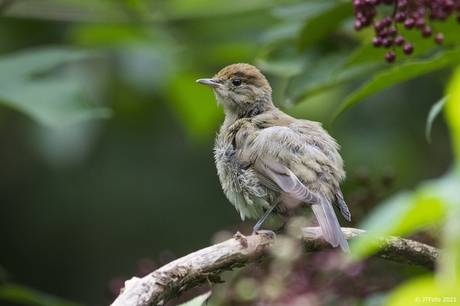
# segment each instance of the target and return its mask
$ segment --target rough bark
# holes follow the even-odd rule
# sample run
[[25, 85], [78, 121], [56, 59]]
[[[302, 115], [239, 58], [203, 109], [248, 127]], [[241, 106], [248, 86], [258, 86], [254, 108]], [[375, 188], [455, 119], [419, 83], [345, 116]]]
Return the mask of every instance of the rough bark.
[[[222, 271], [244, 266], [256, 262], [261, 262], [270, 256], [269, 248], [274, 241], [272, 235], [264, 234], [245, 236], [238, 232], [233, 238], [223, 242], [194, 252], [176, 260], [156, 270], [142, 278], [135, 277], [125, 282], [125, 287], [119, 297], [113, 302], [112, 306], [137, 306], [156, 305], [161, 302], [165, 302], [191, 288], [207, 283], [217, 283], [222, 282], [218, 274]], [[378, 250], [375, 256], [400, 263], [420, 266], [433, 271], [441, 251], [433, 247], [414, 241], [397, 237], [376, 237], [373, 243]], [[309, 253], [331, 248], [323, 239], [319, 238], [304, 237], [305, 252]], [[347, 240], [365, 234], [365, 231], [352, 228], [342, 228]], [[306, 233], [310, 230], [317, 232], [317, 228], [307, 228]]]

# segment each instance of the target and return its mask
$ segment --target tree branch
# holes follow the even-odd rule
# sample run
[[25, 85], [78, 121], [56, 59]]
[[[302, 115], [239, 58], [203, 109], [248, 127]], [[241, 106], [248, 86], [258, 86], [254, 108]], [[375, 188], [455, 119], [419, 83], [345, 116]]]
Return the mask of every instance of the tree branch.
[[[141, 306], [156, 305], [161, 301], [165, 302], [187, 290], [205, 283], [217, 283], [221, 282], [219, 275], [222, 271], [245, 266], [251, 263], [260, 262], [269, 257], [269, 249], [274, 240], [270, 235], [265, 234], [245, 236], [238, 232], [233, 238], [223, 242], [197, 251], [174, 261], [162, 267], [142, 278], [135, 277], [125, 282], [125, 288], [119, 296], [112, 304], [112, 306], [131, 305]], [[433, 247], [414, 241], [397, 237], [377, 237], [373, 243], [379, 250], [376, 256], [404, 264], [420, 266], [433, 271], [441, 251]], [[304, 237], [305, 252], [309, 253], [331, 248], [322, 238]], [[364, 234], [365, 231], [352, 228], [342, 228], [346, 238], [351, 239]], [[306, 228], [306, 231], [318, 231], [318, 228]]]

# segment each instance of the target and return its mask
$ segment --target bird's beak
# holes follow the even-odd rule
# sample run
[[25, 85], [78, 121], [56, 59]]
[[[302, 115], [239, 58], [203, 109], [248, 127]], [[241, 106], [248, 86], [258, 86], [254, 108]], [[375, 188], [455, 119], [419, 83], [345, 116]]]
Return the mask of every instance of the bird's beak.
[[213, 79], [198, 79], [196, 82], [201, 84], [209, 86], [213, 88], [216, 88], [222, 86], [222, 84]]

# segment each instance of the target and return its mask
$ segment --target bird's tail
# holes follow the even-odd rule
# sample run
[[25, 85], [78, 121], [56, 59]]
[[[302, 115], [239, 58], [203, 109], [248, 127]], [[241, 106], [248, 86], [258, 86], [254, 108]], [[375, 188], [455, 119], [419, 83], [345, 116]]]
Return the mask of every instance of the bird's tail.
[[316, 204], [310, 205], [316, 217], [321, 228], [324, 239], [330, 243], [334, 247], [340, 246], [344, 252], [350, 253], [350, 249], [346, 239], [342, 231], [333, 207], [330, 201], [326, 199], [323, 195], [320, 195], [321, 200], [321, 204]]

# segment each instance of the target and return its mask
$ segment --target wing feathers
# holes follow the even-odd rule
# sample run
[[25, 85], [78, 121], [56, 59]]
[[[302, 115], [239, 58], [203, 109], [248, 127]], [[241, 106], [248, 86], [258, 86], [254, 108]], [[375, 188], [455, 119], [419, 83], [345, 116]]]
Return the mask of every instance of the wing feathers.
[[318, 196], [309, 191], [305, 186], [288, 168], [284, 166], [279, 163], [269, 160], [259, 161], [263, 164], [262, 168], [266, 169], [264, 176], [269, 179], [273, 181], [283, 192], [296, 199], [307, 202], [311, 204], [320, 204], [321, 202]]

